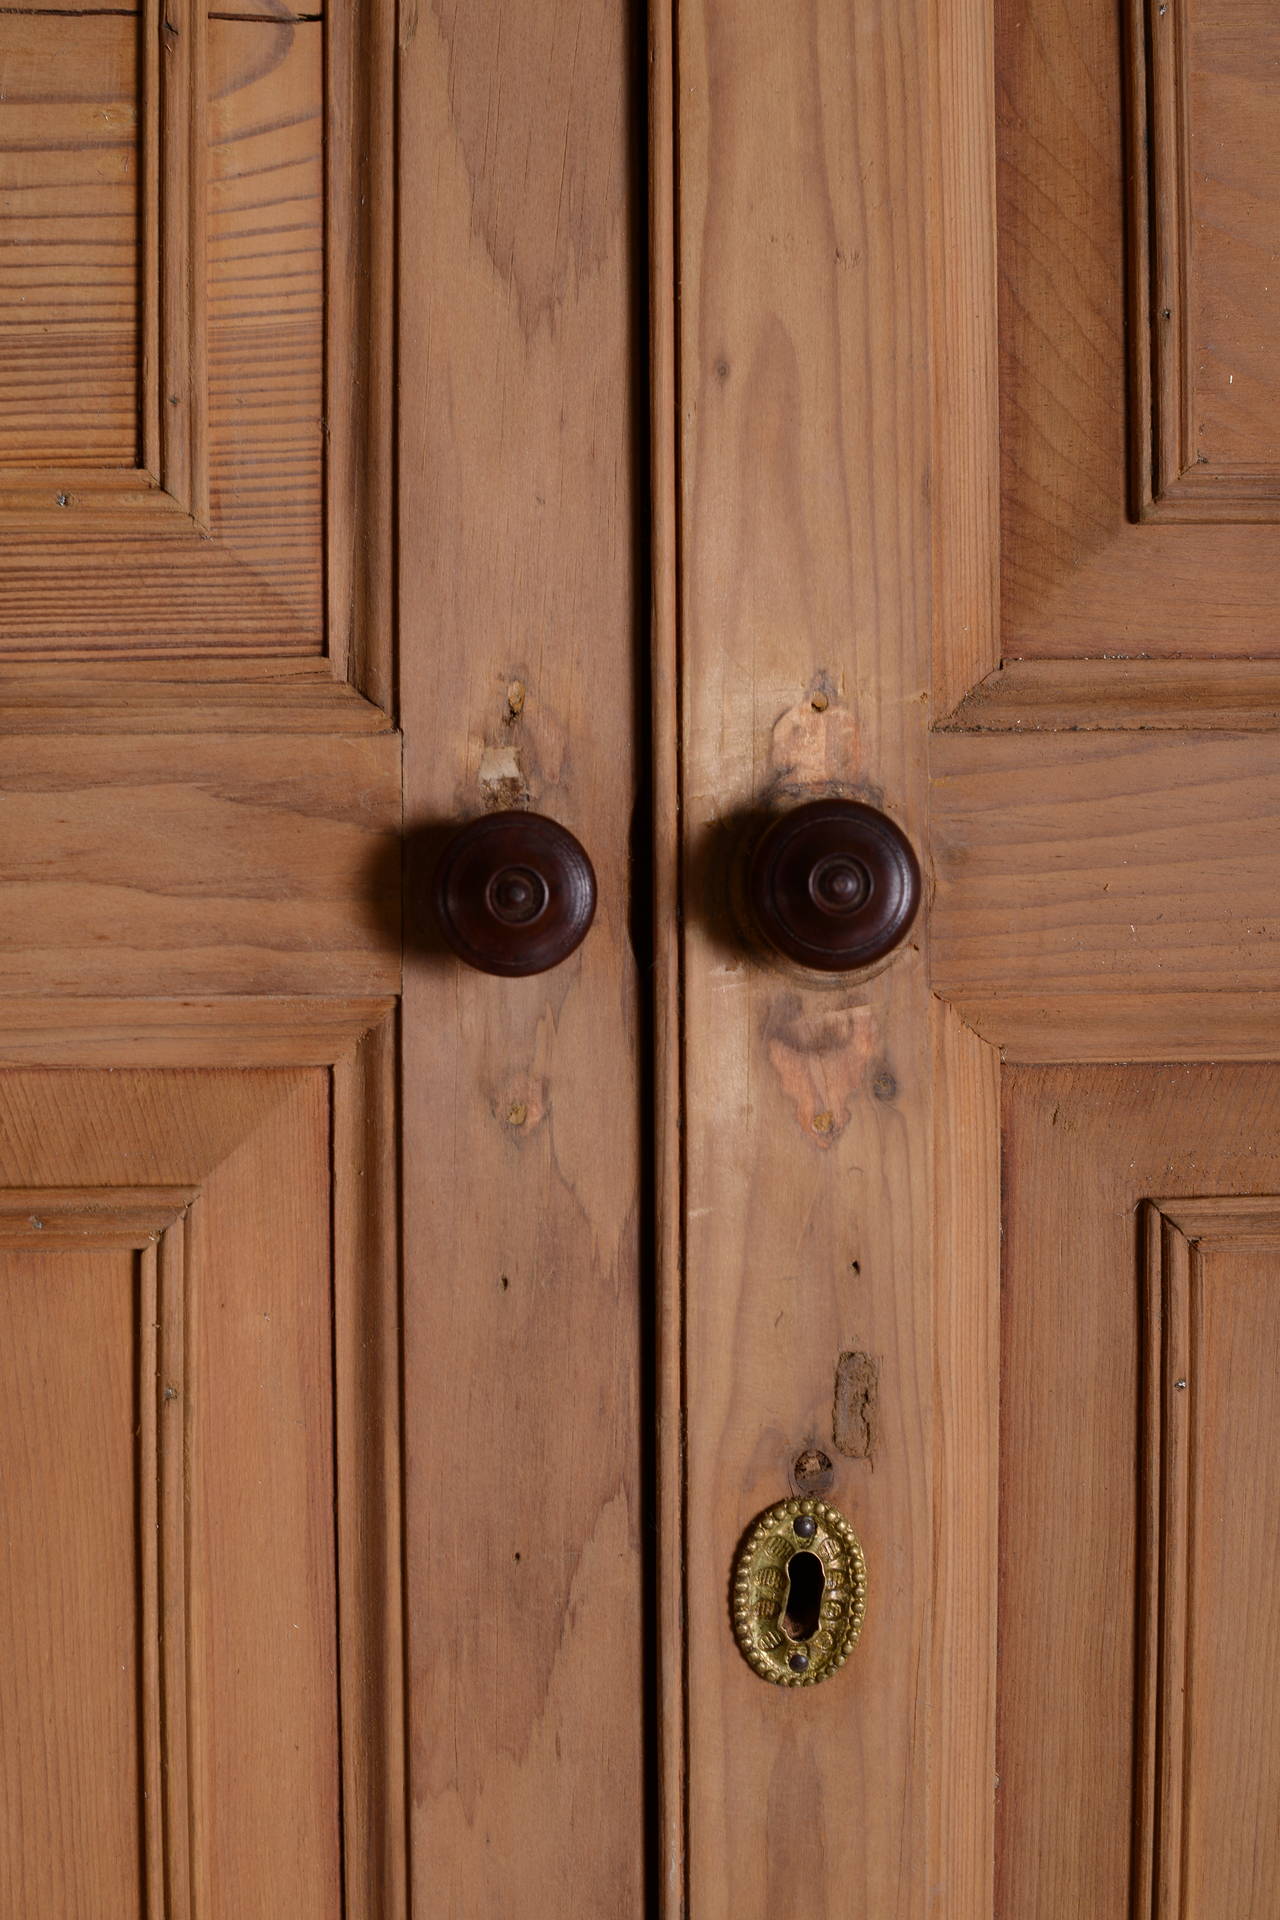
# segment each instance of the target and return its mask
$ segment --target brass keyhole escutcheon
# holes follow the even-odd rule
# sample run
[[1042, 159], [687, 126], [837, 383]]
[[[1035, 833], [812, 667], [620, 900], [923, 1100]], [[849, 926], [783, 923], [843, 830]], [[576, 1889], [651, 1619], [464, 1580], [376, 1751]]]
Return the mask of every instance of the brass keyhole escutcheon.
[[867, 1584], [865, 1560], [853, 1528], [838, 1510], [817, 1498], [793, 1498], [772, 1506], [753, 1523], [739, 1548], [733, 1575], [733, 1626], [740, 1649], [757, 1673], [772, 1683], [785, 1686], [815, 1685], [842, 1666], [856, 1643], [863, 1625]]

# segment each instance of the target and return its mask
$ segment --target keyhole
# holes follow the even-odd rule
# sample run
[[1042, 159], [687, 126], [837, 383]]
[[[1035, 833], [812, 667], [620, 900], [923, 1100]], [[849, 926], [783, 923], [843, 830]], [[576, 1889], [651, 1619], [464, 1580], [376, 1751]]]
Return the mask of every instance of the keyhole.
[[813, 1552], [799, 1551], [792, 1555], [787, 1565], [788, 1589], [781, 1623], [786, 1634], [792, 1641], [803, 1642], [812, 1638], [820, 1623], [820, 1608], [825, 1585], [825, 1573], [821, 1560]]

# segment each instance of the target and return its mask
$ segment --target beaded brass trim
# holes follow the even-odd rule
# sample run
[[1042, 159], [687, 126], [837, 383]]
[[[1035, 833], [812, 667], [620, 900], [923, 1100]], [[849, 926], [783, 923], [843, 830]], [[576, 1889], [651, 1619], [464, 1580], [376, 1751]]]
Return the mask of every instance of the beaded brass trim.
[[[835, 1508], [816, 1498], [794, 1498], [778, 1503], [759, 1516], [745, 1535], [735, 1560], [732, 1593], [733, 1626], [738, 1645], [757, 1674], [775, 1684], [791, 1687], [816, 1685], [842, 1666], [859, 1638], [865, 1611], [867, 1576], [862, 1548], [849, 1522]], [[806, 1552], [815, 1555], [822, 1566], [823, 1584], [816, 1628], [805, 1638], [794, 1637], [784, 1624], [791, 1583], [789, 1569], [793, 1556]]]

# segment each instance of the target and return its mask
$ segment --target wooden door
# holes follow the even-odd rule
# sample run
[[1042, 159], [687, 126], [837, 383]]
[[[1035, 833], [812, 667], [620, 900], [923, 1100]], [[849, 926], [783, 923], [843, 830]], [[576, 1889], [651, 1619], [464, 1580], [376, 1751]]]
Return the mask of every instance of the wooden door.
[[390, 705], [391, 18], [381, 5], [291, 8], [266, 0], [207, 10], [195, 0], [65, 4], [0, 11], [0, 1122], [0, 1912], [25, 1920], [404, 1913], [398, 1309], [394, 1082], [400, 769]]
[[[730, 0], [685, 0], [654, 11], [656, 718], [662, 848], [680, 847], [679, 913], [659, 912], [675, 1050], [658, 1060], [667, 1216], [662, 1288], [664, 1603], [665, 1853], [670, 1910], [715, 1916], [1259, 1916], [1280, 1910], [1276, 1357], [1280, 1339], [1277, 727], [1279, 185], [1273, 8], [1045, 0], [824, 0], [780, 12]], [[923, 860], [928, 901], [907, 942], [874, 974], [825, 979], [764, 958], [742, 934], [732, 863], [758, 820], [824, 794], [871, 802], [908, 831]], [[769, 1686], [742, 1661], [728, 1626], [725, 1573], [741, 1531], [774, 1501], [818, 1488], [857, 1528], [869, 1568], [866, 1622], [854, 1657], [820, 1687]]]
[[[25, 1916], [622, 1916], [1234, 1920], [1279, 1909], [1276, 1550], [1280, 1233], [1276, 540], [1274, 28], [1265, 11], [1194, 0], [812, 0], [783, 11], [738, 0], [511, 0], [62, 6], [0, 11], [0, 1375], [0, 1911]], [[779, 959], [752, 928], [740, 868], [765, 823], [824, 796], [875, 806], [915, 845], [926, 898], [908, 937], [872, 969], [823, 976]], [[456, 826], [500, 809], [551, 814], [583, 841], [599, 881], [595, 926], [562, 967], [519, 980], [469, 970], [444, 946], [428, 901], [431, 866]], [[742, 1657], [729, 1596], [736, 1550], [759, 1514], [786, 1498], [829, 1501], [860, 1538], [869, 1586], [860, 1644], [822, 1684], [771, 1685]]]

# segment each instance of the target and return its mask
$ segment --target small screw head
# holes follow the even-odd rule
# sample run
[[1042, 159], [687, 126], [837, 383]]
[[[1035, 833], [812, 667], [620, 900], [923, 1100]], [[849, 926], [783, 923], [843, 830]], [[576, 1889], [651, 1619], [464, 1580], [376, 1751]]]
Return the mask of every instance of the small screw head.
[[798, 1652], [790, 1656], [788, 1664], [792, 1671], [798, 1674], [802, 1674], [808, 1671], [810, 1663], [808, 1654]]
[[817, 1521], [812, 1515], [802, 1514], [794, 1522], [794, 1531], [797, 1536], [803, 1539], [812, 1539], [817, 1531]]

